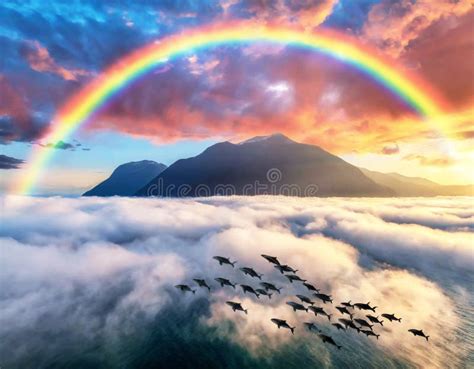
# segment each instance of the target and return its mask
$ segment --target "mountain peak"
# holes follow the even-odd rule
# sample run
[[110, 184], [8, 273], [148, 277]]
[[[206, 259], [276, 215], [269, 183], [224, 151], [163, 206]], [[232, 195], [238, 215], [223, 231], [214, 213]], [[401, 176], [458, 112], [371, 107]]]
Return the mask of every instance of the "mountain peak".
[[274, 133], [274, 134], [263, 136], [256, 136], [252, 138], [246, 140], [239, 143], [237, 144], [240, 145], [255, 143], [259, 142], [280, 143], [294, 143], [296, 142], [292, 140], [283, 134], [281, 133]]

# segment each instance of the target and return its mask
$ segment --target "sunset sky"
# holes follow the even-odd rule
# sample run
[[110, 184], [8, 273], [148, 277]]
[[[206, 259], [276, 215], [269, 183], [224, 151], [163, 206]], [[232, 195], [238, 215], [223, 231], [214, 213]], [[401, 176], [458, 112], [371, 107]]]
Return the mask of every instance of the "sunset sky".
[[44, 139], [54, 115], [64, 103], [108, 66], [135, 49], [193, 27], [237, 20], [292, 27], [309, 32], [330, 28], [347, 34], [429, 83], [447, 101], [442, 116], [424, 121], [393, 95], [353, 68], [308, 50], [262, 43], [222, 46], [189, 53], [153, 70], [120, 94], [92, 120], [66, 141], [48, 149], [56, 152], [34, 191], [38, 194], [79, 194], [105, 178], [117, 165], [130, 161], [148, 159], [169, 164], [180, 158], [194, 156], [213, 143], [225, 140], [236, 142], [253, 136], [281, 132], [295, 140], [318, 145], [356, 165], [374, 170], [427, 178], [443, 184], [474, 183], [473, 109], [474, 103], [474, 12], [471, 0], [397, 1], [355, 0], [281, 0], [161, 1], [153, 5], [144, 0], [114, 1], [6, 1], [0, 5], [0, 163], [1, 191], [13, 186], [25, 173], [32, 147], [52, 145]]

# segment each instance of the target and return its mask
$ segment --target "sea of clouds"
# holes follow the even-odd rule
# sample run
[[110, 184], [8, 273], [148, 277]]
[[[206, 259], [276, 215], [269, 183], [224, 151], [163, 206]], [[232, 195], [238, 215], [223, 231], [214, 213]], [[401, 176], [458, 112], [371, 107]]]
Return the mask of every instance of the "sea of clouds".
[[[196, 368], [242, 367], [267, 368], [300, 368], [304, 366], [367, 368], [457, 368], [468, 367], [474, 358], [473, 253], [474, 212], [471, 198], [422, 198], [378, 199], [255, 197], [184, 199], [78, 198], [33, 198], [6, 196], [1, 198], [0, 259], [0, 367], [5, 368], [149, 368], [153, 367]], [[298, 274], [332, 296], [335, 301], [369, 302], [377, 307], [377, 313], [394, 313], [403, 320], [374, 328], [382, 336], [377, 340], [350, 332], [336, 331], [325, 318], [302, 312], [293, 313], [287, 303], [297, 293], [308, 294], [302, 285], [290, 283], [262, 257], [262, 253], [273, 255], [299, 270]], [[257, 281], [228, 266], [220, 266], [211, 258], [215, 255], [223, 255], [239, 262], [236, 266], [249, 266], [264, 274], [264, 279], [284, 288], [281, 295], [257, 299], [242, 293], [240, 289], [221, 288], [212, 280], [220, 275], [233, 281], [257, 286]], [[321, 342], [316, 335], [304, 331], [302, 321], [313, 321], [344, 348], [340, 351]], [[172, 286], [181, 283], [193, 283], [191, 278], [206, 278], [211, 285], [213, 292], [198, 288], [196, 294], [183, 294]], [[269, 320], [275, 316], [297, 326], [294, 337], [288, 330], [279, 329]], [[248, 315], [232, 311], [224, 302], [229, 299], [241, 302], [249, 311]], [[430, 337], [430, 343], [407, 332], [411, 328], [423, 329]], [[341, 317], [332, 304], [323, 306], [334, 315], [332, 322]]]

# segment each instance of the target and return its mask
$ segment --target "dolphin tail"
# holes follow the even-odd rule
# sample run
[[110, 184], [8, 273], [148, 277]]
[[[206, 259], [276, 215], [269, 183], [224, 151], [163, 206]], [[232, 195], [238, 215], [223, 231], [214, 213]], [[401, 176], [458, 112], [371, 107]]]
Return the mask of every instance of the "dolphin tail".
[[401, 323], [402, 318], [398, 318], [400, 319], [396, 319], [397, 321]]
[[248, 314], [248, 310], [246, 309], [244, 309], [244, 313], [247, 315]]
[[269, 299], [271, 299], [272, 293], [269, 293], [268, 295]]
[[296, 312], [296, 308], [293, 307], [294, 312]]
[[283, 288], [276, 288], [276, 289], [279, 295], [281, 293], [281, 289]]
[[331, 320], [331, 318], [332, 314], [328, 314], [327, 316], [329, 321]]
[[232, 266], [233, 268], [237, 262], [238, 261], [233, 261], [235, 262], [230, 262], [230, 263]]
[[196, 290], [191, 290], [194, 295], [196, 292]]
[[375, 311], [377, 307], [378, 306], [375, 306], [371, 309], [374, 313]]
[[294, 336], [294, 333], [295, 327], [290, 327], [291, 332]]
[[259, 299], [260, 294], [256, 293], [255, 293], [257, 298]]
[[380, 334], [376, 334], [376, 337], [377, 341], [380, 336]]
[[349, 313], [351, 321], [353, 319], [353, 315], [355, 314]]
[[211, 288], [209, 286], [207, 287], [209, 292], [211, 292]]
[[233, 288], [234, 290], [236, 288], [236, 284], [231, 284], [231, 285]]
[[380, 321], [381, 326], [383, 326], [383, 320]]
[[343, 347], [339, 345], [336, 345], [336, 346], [338, 349], [339, 350]]
[[261, 280], [263, 275], [264, 274], [259, 274], [261, 275], [257, 275], [258, 279]]
[[330, 301], [328, 302], [333, 303], [333, 300], [331, 299], [328, 300]]
[[305, 311], [308, 312], [308, 308], [305, 308]]
[[429, 340], [428, 341], [429, 337], [430, 336], [425, 336], [427, 343]]

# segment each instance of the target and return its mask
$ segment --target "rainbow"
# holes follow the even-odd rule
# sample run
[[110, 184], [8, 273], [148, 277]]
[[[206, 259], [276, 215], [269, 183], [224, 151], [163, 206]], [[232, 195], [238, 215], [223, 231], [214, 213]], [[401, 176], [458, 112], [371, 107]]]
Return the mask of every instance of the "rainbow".
[[[129, 86], [133, 81], [169, 60], [200, 49], [230, 44], [242, 44], [262, 42], [305, 48], [340, 61], [355, 68], [374, 80], [408, 105], [423, 118], [438, 117], [442, 111], [443, 102], [426, 83], [415, 76], [405, 73], [391, 61], [385, 59], [372, 50], [339, 33], [327, 31], [308, 32], [280, 26], [258, 25], [247, 22], [237, 22], [197, 28], [159, 40], [141, 48], [122, 58], [99, 75], [62, 106], [53, 119], [49, 133], [43, 140], [54, 143], [67, 140], [78, 128], [89, 120], [93, 115], [119, 92]], [[33, 150], [26, 173], [14, 190], [17, 194], [30, 194], [43, 170], [56, 150], [38, 147]]]

